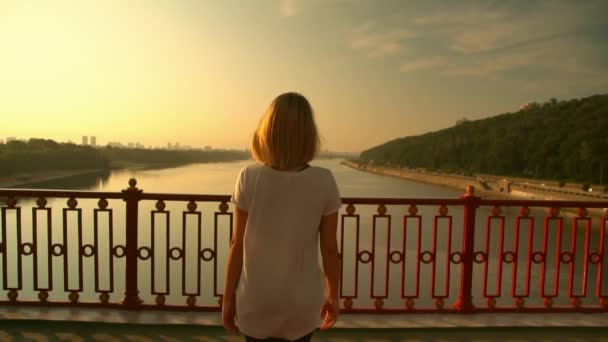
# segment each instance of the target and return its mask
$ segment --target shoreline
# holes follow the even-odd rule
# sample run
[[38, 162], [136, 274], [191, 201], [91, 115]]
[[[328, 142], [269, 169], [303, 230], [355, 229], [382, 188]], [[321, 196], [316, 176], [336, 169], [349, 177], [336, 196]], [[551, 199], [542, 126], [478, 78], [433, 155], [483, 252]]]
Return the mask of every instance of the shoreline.
[[[513, 186], [510, 192], [494, 190], [491, 185], [495, 184], [501, 186], [498, 182], [482, 180], [475, 177], [470, 177], [448, 174], [430, 173], [417, 170], [405, 169], [399, 169], [381, 166], [363, 166], [351, 161], [343, 160], [341, 164], [359, 171], [399, 178], [405, 180], [441, 186], [453, 189], [461, 190], [464, 196], [467, 184], [475, 186], [475, 195], [481, 197], [492, 199], [510, 199], [515, 200], [519, 199], [550, 200], [595, 201], [587, 197], [572, 195], [557, 195], [554, 193], [547, 193], [517, 186]], [[597, 208], [588, 209], [589, 216], [598, 217], [603, 217], [608, 214], [601, 209]], [[563, 208], [562, 211], [569, 216], [576, 216], [576, 209], [570, 208]]]
[[17, 188], [21, 186], [68, 178], [93, 174], [99, 174], [110, 171], [112, 169], [80, 169], [76, 170], [57, 170], [33, 172], [24, 172], [8, 176], [0, 176], [0, 188]]
[[399, 169], [380, 166], [361, 166], [354, 162], [343, 160], [341, 164], [359, 171], [394, 177], [411, 181], [435, 185], [441, 186], [453, 189], [461, 190], [463, 195], [467, 185], [474, 185], [476, 189], [476, 194], [480, 195], [483, 191], [478, 188], [476, 180], [472, 177], [459, 176], [455, 175], [435, 174], [426, 173], [419, 171], [414, 171], [406, 169]]
[[[118, 170], [122, 170], [135, 169], [139, 170], [172, 168], [202, 163], [216, 163], [216, 161], [204, 162], [174, 163], [145, 163], [125, 161], [114, 161], [108, 168], [86, 169], [62, 170], [56, 170], [29, 172], [22, 172], [7, 176], [0, 176], [0, 188], [18, 188], [23, 186], [57, 180], [61, 180], [74, 177], [107, 173]], [[238, 160], [223, 161], [224, 162], [238, 162]]]

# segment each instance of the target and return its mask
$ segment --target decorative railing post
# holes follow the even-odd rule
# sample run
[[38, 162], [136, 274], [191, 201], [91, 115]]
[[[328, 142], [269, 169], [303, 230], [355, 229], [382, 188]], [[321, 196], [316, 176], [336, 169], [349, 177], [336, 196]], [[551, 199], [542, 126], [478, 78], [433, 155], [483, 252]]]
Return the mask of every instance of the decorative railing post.
[[457, 302], [453, 305], [457, 311], [463, 313], [472, 313], [475, 309], [472, 300], [473, 267], [474, 261], [475, 220], [476, 210], [479, 205], [479, 197], [474, 196], [475, 188], [471, 185], [466, 186], [466, 193], [462, 197], [465, 201], [464, 207], [463, 238], [463, 250], [461, 268], [461, 282], [459, 296]]
[[138, 259], [138, 204], [142, 191], [136, 187], [137, 183], [135, 179], [129, 179], [129, 188], [122, 190], [123, 199], [126, 203], [126, 245], [125, 249], [126, 265], [126, 272], [125, 276], [126, 284], [126, 288], [121, 303], [128, 309], [138, 309], [142, 302], [138, 295], [139, 294], [138, 285], [138, 273], [137, 269]]

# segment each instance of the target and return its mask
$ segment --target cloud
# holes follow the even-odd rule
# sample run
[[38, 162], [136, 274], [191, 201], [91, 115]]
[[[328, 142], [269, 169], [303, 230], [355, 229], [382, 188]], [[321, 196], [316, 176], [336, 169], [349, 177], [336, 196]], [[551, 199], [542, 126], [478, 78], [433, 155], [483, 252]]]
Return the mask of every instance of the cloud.
[[467, 55], [462, 58], [455, 58], [444, 70], [444, 74], [450, 76], [484, 78], [498, 76], [505, 78], [511, 77], [515, 71], [532, 70], [537, 76], [535, 82], [546, 81], [550, 78], [556, 81], [560, 79], [584, 79], [588, 81], [598, 78], [608, 76], [608, 67], [605, 63], [594, 61], [594, 56], [601, 55], [597, 46], [590, 42], [581, 39], [576, 35], [570, 36], [558, 36], [552, 39], [539, 40], [532, 43], [519, 45], [485, 54]]
[[411, 21], [418, 30], [437, 35], [443, 38], [446, 46], [455, 53], [470, 54], [482, 53], [541, 40], [559, 35], [569, 34], [577, 31], [586, 24], [599, 20], [593, 13], [599, 10], [591, 2], [585, 3], [574, 3], [555, 1], [542, 1], [537, 3], [531, 3], [522, 7], [520, 2], [518, 6], [508, 2], [502, 2], [497, 6], [487, 6], [477, 5], [443, 9], [432, 14], [414, 17]]
[[401, 63], [395, 64], [395, 69], [403, 73], [412, 73], [433, 70], [433, 75], [458, 79], [482, 79], [500, 81], [509, 80], [521, 85], [532, 84], [562, 83], [566, 80], [575, 80], [579, 85], [608, 84], [608, 65], [602, 57], [608, 52], [604, 38], [601, 43], [593, 32], [606, 25], [603, 14], [608, 9], [608, 5], [601, 2], [591, 2], [543, 1], [531, 2], [502, 1], [489, 4], [485, 2], [470, 2], [466, 4], [440, 6], [428, 5], [378, 16], [358, 27], [353, 28], [347, 40], [350, 48], [374, 57], [390, 55], [401, 59]]
[[296, 0], [279, 0], [279, 11], [281, 16], [284, 17], [289, 17], [294, 16], [298, 13], [297, 12]]
[[438, 12], [428, 15], [424, 15], [413, 18], [411, 22], [416, 25], [425, 26], [441, 26], [446, 27], [460, 25], [471, 25], [471, 23], [484, 22], [489, 22], [503, 19], [505, 15], [504, 11], [493, 9], [488, 9], [473, 7], [467, 8], [451, 9]]
[[393, 54], [403, 51], [403, 41], [414, 36], [412, 32], [408, 30], [399, 28], [393, 29], [385, 29], [377, 30], [374, 22], [368, 22], [355, 30], [350, 39], [350, 47], [354, 49], [366, 51], [369, 57], [375, 57]]
[[496, 56], [476, 59], [475, 61], [469, 60], [465, 62], [458, 62], [454, 63], [448, 68], [446, 68], [445, 74], [452, 76], [479, 77], [486, 77], [494, 74], [532, 65], [533, 61], [541, 53], [535, 52], [518, 52], [500, 56]]
[[443, 60], [433, 56], [438, 51], [411, 51], [418, 54], [419, 59], [401, 65], [400, 70], [406, 72], [441, 67], [442, 74], [451, 76], [485, 78], [510, 77], [512, 71], [533, 70], [544, 78], [550, 75], [568, 75], [581, 78], [597, 76], [597, 71], [606, 69], [593, 59], [601, 54], [601, 48], [589, 40], [585, 35], [586, 28], [603, 23], [603, 17], [599, 14], [604, 6], [596, 2], [576, 3], [561, 1], [541, 1], [533, 3], [501, 2], [490, 5], [477, 3], [473, 5], [436, 9], [429, 14], [418, 15], [411, 18], [409, 29], [421, 35], [421, 39], [434, 42], [440, 53], [446, 56]]
[[417, 59], [409, 62], [403, 63], [400, 67], [400, 71], [405, 72], [412, 72], [419, 71], [436, 68], [438, 67], [445, 66], [447, 62], [445, 58], [440, 56], [433, 56], [435, 57], [423, 58]]

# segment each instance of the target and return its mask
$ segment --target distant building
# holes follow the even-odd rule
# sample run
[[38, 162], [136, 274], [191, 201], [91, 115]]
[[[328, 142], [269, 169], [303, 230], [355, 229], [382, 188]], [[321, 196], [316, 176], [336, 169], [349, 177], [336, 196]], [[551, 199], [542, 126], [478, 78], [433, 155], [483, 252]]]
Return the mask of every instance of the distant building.
[[82, 145], [88, 145], [88, 137], [86, 136], [82, 136]]
[[127, 148], [134, 148], [135, 146], [136, 145], [132, 142], [129, 142], [127, 146], [129, 147]]
[[135, 142], [135, 147], [139, 149], [145, 149], [145, 146], [142, 144], [138, 142], [136, 144]]
[[90, 145], [94, 147], [96, 146], [96, 136], [91, 136], [90, 139]]
[[208, 151], [212, 150], [212, 146], [211, 146], [208, 145], [203, 148], [207, 151]]
[[[167, 145], [167, 149], [172, 150], [178, 150], [180, 149], [180, 145], [179, 142], [177, 142], [173, 144], [170, 142], [168, 142]], [[184, 146], [184, 148], [186, 147], [188, 146]]]

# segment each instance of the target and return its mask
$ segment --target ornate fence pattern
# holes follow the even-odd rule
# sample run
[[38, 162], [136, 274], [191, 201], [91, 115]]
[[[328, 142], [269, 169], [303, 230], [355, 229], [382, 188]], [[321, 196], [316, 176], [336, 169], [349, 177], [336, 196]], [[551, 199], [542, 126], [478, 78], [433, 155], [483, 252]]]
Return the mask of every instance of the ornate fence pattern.
[[[608, 207], [607, 201], [556, 201], [483, 199], [475, 196], [473, 187], [469, 187], [466, 194], [456, 199], [344, 198], [339, 224], [342, 311], [355, 313], [498, 312], [542, 312], [553, 311], [608, 312], [607, 256], [605, 250], [608, 213], [589, 215], [588, 211]], [[228, 253], [225, 247], [232, 234], [233, 215], [229, 204], [230, 196], [146, 193], [136, 187], [134, 179], [123, 192], [105, 192], [2, 189], [0, 257], [2, 261], [1, 305], [83, 306], [140, 309], [220, 311], [224, 270], [220, 259]], [[50, 201], [66, 200], [66, 208], [54, 208], [49, 206]], [[93, 207], [79, 206], [82, 200], [98, 201]], [[212, 227], [203, 217], [212, 213]], [[92, 223], [85, 219], [85, 215], [92, 215]], [[25, 209], [30, 205], [31, 218]]]

